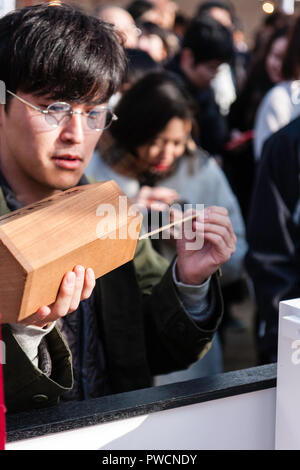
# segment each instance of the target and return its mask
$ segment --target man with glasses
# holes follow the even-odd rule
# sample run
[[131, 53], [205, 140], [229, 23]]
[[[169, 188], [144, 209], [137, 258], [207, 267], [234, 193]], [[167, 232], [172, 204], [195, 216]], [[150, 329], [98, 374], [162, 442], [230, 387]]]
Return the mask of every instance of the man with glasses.
[[63, 102], [58, 102], [52, 103], [45, 109], [40, 108], [27, 101], [9, 90], [6, 90], [8, 94], [14, 97], [19, 101], [45, 116], [46, 122], [52, 127], [56, 127], [66, 125], [68, 124], [74, 114], [86, 116], [86, 127], [96, 131], [101, 131], [107, 129], [113, 121], [117, 119], [117, 117], [112, 111], [108, 105], [93, 105], [88, 112], [78, 111], [74, 111], [70, 104]]
[[[220, 322], [222, 308], [216, 271], [234, 252], [235, 238], [226, 210], [222, 208], [212, 208], [206, 212], [207, 233], [203, 250], [186, 252], [184, 240], [179, 242], [177, 262], [169, 267], [163, 259], [152, 250], [149, 240], [138, 243], [134, 261], [124, 265], [96, 281], [93, 271], [87, 266], [75, 266], [73, 271], [65, 274], [56, 301], [51, 305], [42, 307], [21, 324], [3, 324], [3, 339], [6, 345], [7, 358], [4, 370], [6, 407], [11, 412], [55, 404], [60, 396], [67, 400], [78, 400], [150, 386], [154, 375], [185, 368], [205, 350]], [[83, 174], [102, 132], [116, 118], [107, 105], [110, 96], [118, 90], [126, 67], [125, 54], [119, 38], [111, 25], [66, 6], [39, 5], [13, 12], [0, 20], [0, 78], [7, 86], [7, 103], [0, 105], [0, 215], [72, 187], [89, 183]], [[72, 367], [70, 360], [70, 349], [72, 353]]]

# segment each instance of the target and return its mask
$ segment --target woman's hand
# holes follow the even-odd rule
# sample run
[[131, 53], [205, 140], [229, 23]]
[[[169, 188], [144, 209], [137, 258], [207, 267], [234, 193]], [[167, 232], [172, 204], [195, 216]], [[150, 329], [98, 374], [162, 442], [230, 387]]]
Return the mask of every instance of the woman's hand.
[[170, 205], [171, 205], [177, 200], [179, 200], [180, 196], [175, 190], [165, 187], [157, 187], [143, 186], [140, 190], [134, 202], [138, 205], [157, 211], [164, 211], [168, 210]]
[[48, 306], [43, 306], [38, 309], [39, 310], [19, 323], [26, 325], [31, 325], [41, 327], [41, 328], [66, 315], [74, 311], [78, 308], [80, 301], [89, 298], [95, 286], [95, 278], [94, 271], [90, 268], [86, 269], [82, 266], [78, 265], [71, 271], [66, 273], [62, 280], [58, 294], [55, 302]]

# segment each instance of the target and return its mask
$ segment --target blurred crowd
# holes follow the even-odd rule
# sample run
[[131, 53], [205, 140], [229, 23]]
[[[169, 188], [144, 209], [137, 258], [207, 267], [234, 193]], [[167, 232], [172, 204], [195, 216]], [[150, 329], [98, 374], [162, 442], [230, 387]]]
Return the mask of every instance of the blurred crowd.
[[[187, 371], [157, 378], [157, 384], [221, 372], [223, 366], [222, 355], [226, 328], [235, 323], [230, 307], [249, 296], [254, 299], [255, 311], [254, 332], [258, 365], [277, 361], [278, 310], [280, 300], [299, 296], [298, 243], [300, 195], [297, 127], [290, 130], [289, 123], [295, 123], [300, 115], [300, 47], [298, 37], [300, 30], [300, 18], [277, 11], [265, 17], [250, 47], [246, 40], [242, 24], [230, 1], [203, 1], [189, 18], [172, 0], [134, 0], [124, 7], [104, 3], [94, 12], [97, 17], [114, 25], [127, 51], [129, 67], [120, 91], [112, 97], [110, 104], [118, 118], [100, 140], [86, 174], [96, 180], [115, 179], [124, 191], [139, 204], [162, 212], [175, 203], [219, 205], [227, 208], [237, 237], [237, 249], [229, 262], [223, 267], [222, 286], [225, 310], [222, 326], [208, 354]], [[157, 239], [151, 241], [159, 252], [170, 260], [175, 255], [172, 241]]]

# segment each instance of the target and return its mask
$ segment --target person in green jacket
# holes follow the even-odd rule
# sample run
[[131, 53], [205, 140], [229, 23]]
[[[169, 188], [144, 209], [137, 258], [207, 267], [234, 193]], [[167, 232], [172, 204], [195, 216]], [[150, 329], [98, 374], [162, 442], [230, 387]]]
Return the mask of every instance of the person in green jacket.
[[[81, 400], [150, 386], [154, 375], [186, 368], [207, 350], [222, 317], [222, 303], [217, 272], [234, 251], [236, 240], [226, 209], [218, 206], [205, 209], [204, 226], [204, 242], [202, 249], [188, 249], [184, 236], [177, 244], [177, 256], [171, 266], [153, 250], [149, 240], [139, 241], [134, 260], [96, 280], [93, 271], [87, 266], [76, 266], [64, 276], [55, 303], [42, 307], [22, 323], [2, 325], [3, 340], [6, 346], [6, 363], [3, 368], [6, 408], [12, 412], [53, 405], [60, 400]], [[42, 4], [13, 12], [0, 19], [0, 80], [6, 85], [6, 104], [0, 104], [0, 215], [78, 185], [88, 183], [84, 173], [101, 133], [115, 117], [107, 104], [111, 95], [118, 90], [126, 68], [126, 55], [119, 36], [112, 26], [71, 7]], [[194, 226], [196, 233], [203, 229], [203, 224], [196, 220]]]

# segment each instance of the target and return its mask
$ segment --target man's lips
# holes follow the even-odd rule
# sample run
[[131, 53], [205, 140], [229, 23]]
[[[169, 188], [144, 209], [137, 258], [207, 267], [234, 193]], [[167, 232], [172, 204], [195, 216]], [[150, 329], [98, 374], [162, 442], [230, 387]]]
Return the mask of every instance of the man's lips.
[[82, 158], [78, 155], [68, 154], [64, 154], [60, 155], [56, 155], [51, 158], [56, 159], [73, 160], [80, 160], [81, 162]]
[[76, 169], [80, 167], [83, 160], [78, 156], [76, 155], [67, 154], [63, 155], [57, 155], [53, 157], [52, 158], [56, 166], [60, 168], [72, 170]]

